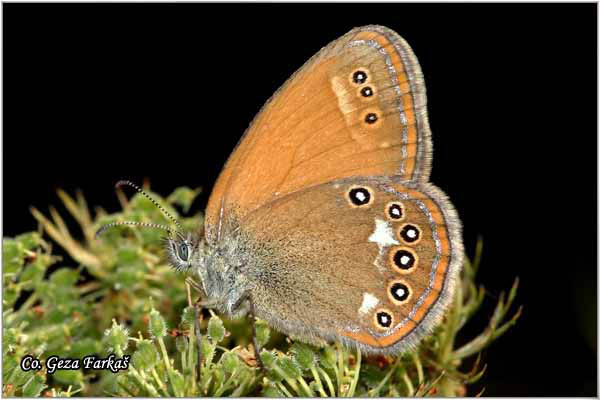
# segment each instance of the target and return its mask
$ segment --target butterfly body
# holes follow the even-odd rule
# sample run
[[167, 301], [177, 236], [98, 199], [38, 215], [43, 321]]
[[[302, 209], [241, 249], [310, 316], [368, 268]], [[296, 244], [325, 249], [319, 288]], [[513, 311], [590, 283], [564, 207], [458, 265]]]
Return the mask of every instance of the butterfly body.
[[412, 348], [437, 325], [450, 302], [462, 262], [461, 225], [456, 213], [446, 196], [429, 181], [431, 142], [425, 107], [425, 91], [419, 65], [409, 46], [394, 32], [384, 27], [369, 26], [355, 29], [321, 50], [285, 83], [261, 110], [229, 159], [214, 188], [207, 206], [204, 235], [169, 240], [168, 248], [171, 261], [178, 269], [191, 268], [199, 274], [203, 291], [203, 304], [235, 318], [251, 313], [282, 332], [311, 344], [338, 341], [369, 353], [395, 354]]

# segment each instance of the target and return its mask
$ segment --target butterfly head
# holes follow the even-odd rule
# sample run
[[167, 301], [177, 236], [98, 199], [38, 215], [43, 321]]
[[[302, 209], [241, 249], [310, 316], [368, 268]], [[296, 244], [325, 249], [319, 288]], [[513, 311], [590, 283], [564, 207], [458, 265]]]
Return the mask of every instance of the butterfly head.
[[165, 246], [168, 256], [169, 263], [178, 271], [184, 272], [194, 267], [198, 267], [203, 264], [204, 254], [204, 241], [200, 239], [200, 236], [192, 233], [183, 233], [179, 231], [174, 235], [170, 235], [165, 238]]
[[102, 226], [96, 233], [96, 238], [108, 229], [115, 226], [125, 225], [161, 229], [169, 233], [164, 239], [164, 243], [170, 264], [178, 271], [186, 271], [192, 268], [202, 265], [204, 257], [204, 242], [202, 239], [203, 235], [185, 231], [177, 220], [170, 215], [162, 206], [139, 187], [129, 181], [119, 181], [115, 187], [127, 186], [131, 186], [148, 199], [168, 217], [177, 227], [175, 230], [165, 225], [151, 223], [128, 221], [122, 221], [116, 222]]

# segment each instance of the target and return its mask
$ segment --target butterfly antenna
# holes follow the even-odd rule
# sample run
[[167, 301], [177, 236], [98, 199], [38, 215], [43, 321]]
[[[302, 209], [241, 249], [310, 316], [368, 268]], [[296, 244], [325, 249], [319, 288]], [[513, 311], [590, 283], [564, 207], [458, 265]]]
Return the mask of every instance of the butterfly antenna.
[[126, 180], [121, 180], [114, 186], [117, 188], [124, 186], [131, 186], [153, 203], [153, 204], [177, 226], [178, 233], [183, 231], [182, 227], [177, 220], [173, 217], [155, 200], [151, 197], [144, 191], [141, 188], [130, 181]]
[[166, 226], [158, 224], [150, 223], [139, 222], [127, 221], [121, 221], [107, 224], [103, 226], [96, 232], [95, 237], [96, 239], [109, 228], [116, 226], [128, 225], [129, 226], [137, 226], [153, 228], [161, 229], [167, 231], [172, 236], [174, 232]]

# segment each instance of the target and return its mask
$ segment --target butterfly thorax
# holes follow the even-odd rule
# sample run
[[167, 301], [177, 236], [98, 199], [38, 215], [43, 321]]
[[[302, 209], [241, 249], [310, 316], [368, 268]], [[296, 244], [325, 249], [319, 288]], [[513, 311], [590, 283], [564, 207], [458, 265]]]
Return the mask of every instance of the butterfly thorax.
[[201, 281], [204, 293], [203, 305], [209, 308], [214, 308], [231, 317], [241, 317], [247, 314], [250, 309], [248, 300], [249, 288], [249, 283], [245, 272], [251, 263], [244, 250], [244, 241], [238, 236], [227, 236], [214, 245], [203, 241], [196, 256], [195, 261], [192, 266], [196, 270]]

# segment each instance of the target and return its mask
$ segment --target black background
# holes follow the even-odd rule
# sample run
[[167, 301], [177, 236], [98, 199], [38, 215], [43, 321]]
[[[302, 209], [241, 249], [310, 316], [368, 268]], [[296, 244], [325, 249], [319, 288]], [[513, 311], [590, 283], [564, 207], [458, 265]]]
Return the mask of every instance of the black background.
[[[49, 204], [60, 204], [54, 189], [83, 190], [91, 204], [115, 212], [119, 207], [112, 186], [122, 177], [138, 182], [148, 178], [154, 191], [165, 195], [181, 185], [206, 188], [194, 209], [203, 210], [212, 186], [226, 158], [261, 105], [299, 67], [321, 47], [356, 26], [373, 23], [386, 25], [401, 34], [414, 49], [425, 75], [434, 148], [432, 181], [449, 194], [463, 221], [467, 253], [472, 256], [478, 234], [484, 238], [483, 261], [479, 278], [489, 292], [485, 311], [489, 313], [500, 291], [509, 287], [516, 275], [522, 279], [517, 301], [525, 306], [521, 321], [483, 355], [489, 371], [473, 393], [486, 385], [486, 395], [597, 395], [596, 336], [596, 205], [597, 5], [458, 4], [349, 4], [249, 4], [57, 5], [3, 4], [4, 10], [4, 227], [4, 235], [11, 236], [37, 228], [28, 208], [33, 205], [46, 212]], [[466, 338], [482, 329], [487, 319], [483, 314], [479, 325], [469, 326]]]

